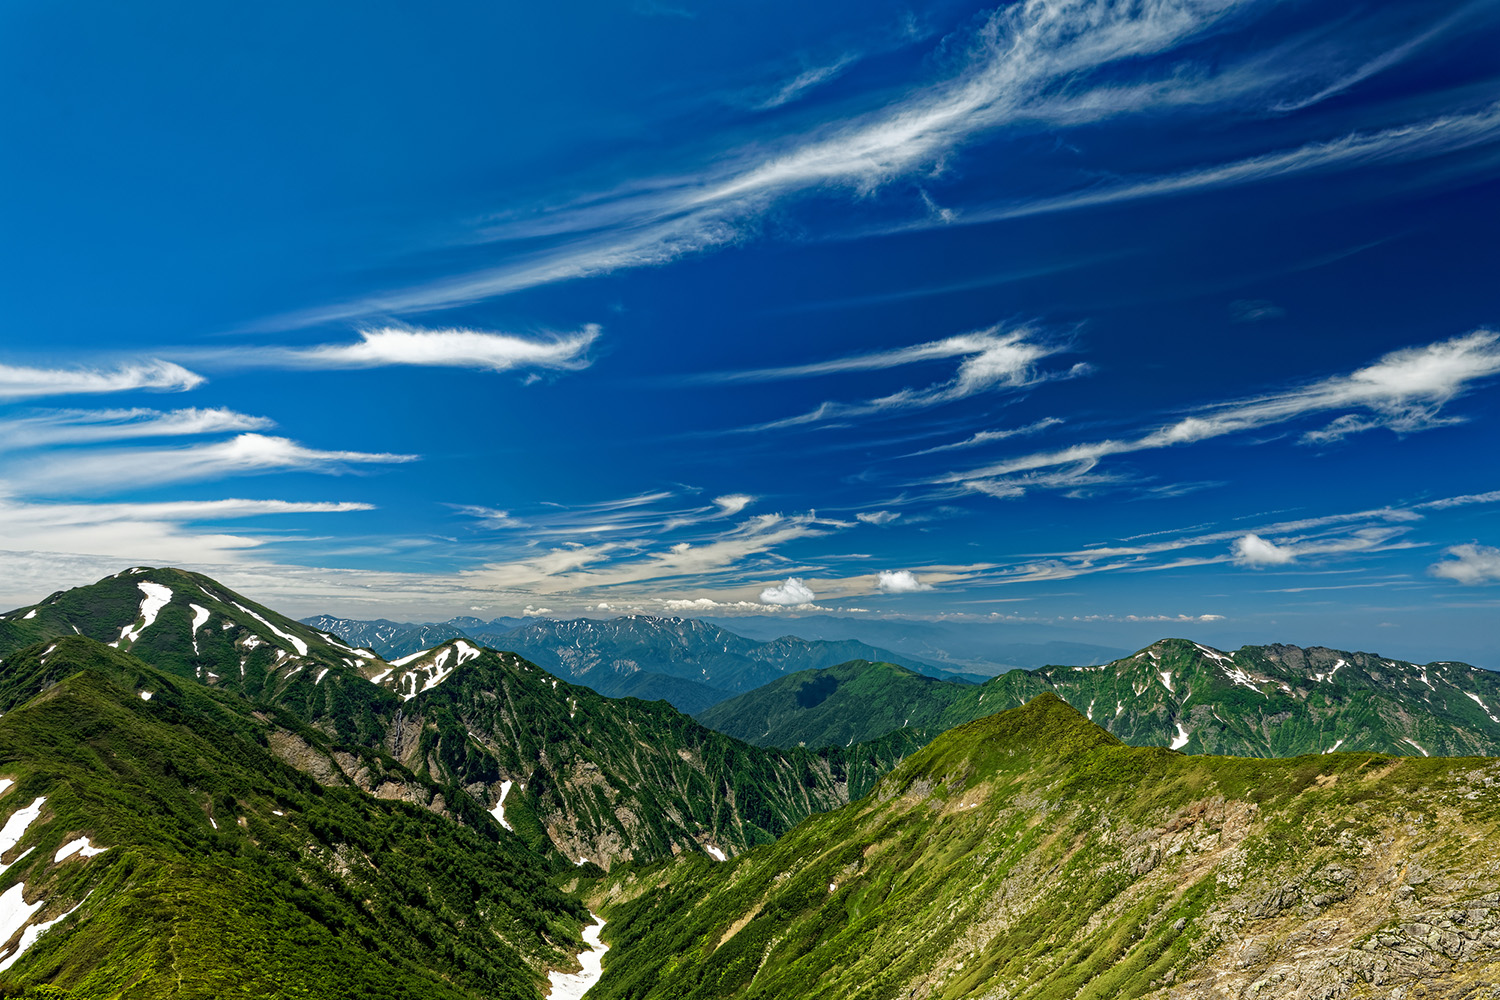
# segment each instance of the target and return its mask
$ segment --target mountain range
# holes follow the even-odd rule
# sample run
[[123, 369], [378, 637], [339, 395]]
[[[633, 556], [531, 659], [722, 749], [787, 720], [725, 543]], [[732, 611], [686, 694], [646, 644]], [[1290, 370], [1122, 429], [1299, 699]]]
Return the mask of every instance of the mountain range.
[[915, 672], [950, 680], [981, 681], [983, 676], [957, 674], [854, 639], [810, 640], [784, 634], [767, 640], [749, 639], [703, 620], [630, 614], [610, 619], [559, 620], [532, 618], [506, 630], [493, 627], [505, 618], [473, 626], [474, 619], [455, 619], [439, 624], [401, 626], [385, 621], [364, 622], [319, 615], [303, 622], [352, 643], [365, 644], [384, 657], [396, 659], [460, 636], [516, 653], [556, 674], [610, 696], [667, 700], [682, 711], [697, 712], [737, 693], [745, 692], [790, 673], [833, 666], [854, 659], [897, 659]]
[[[711, 997], [1120, 997], [1485, 995], [1500, 979], [1500, 867], [1496, 759], [1422, 754], [1494, 753], [1493, 676], [1457, 663], [1415, 664], [1315, 648], [1249, 647], [1231, 654], [1172, 639], [1110, 663], [1010, 673], [981, 684], [946, 681], [873, 660], [780, 676], [748, 695], [766, 732], [832, 734], [841, 713], [875, 737], [759, 747], [699, 724], [662, 701], [610, 698], [465, 634], [394, 659], [280, 615], [196, 573], [138, 567], [0, 617], [0, 997], [562, 997]], [[592, 942], [589, 975], [557, 988]], [[1274, 759], [1331, 738], [1337, 752]], [[684, 632], [635, 622], [635, 636]]]
[[1231, 654], [1183, 639], [1167, 639], [1107, 664], [1012, 671], [978, 685], [947, 684], [891, 664], [859, 661], [788, 676], [698, 713], [700, 722], [760, 746], [825, 746], [859, 742], [905, 727], [929, 736], [999, 710], [1015, 707], [1044, 692], [1053, 692], [1113, 734], [1133, 745], [1164, 745], [1189, 752], [1271, 757], [1353, 750], [1409, 755], [1500, 755], [1500, 674], [1457, 662], [1415, 664], [1367, 653], [1283, 645], [1247, 646]]

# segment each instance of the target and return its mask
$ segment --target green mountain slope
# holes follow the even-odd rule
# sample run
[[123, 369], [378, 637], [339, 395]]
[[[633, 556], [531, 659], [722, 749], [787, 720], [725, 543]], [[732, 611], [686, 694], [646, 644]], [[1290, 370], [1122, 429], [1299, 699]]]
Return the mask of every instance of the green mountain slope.
[[1270, 757], [1338, 750], [1362, 750], [1405, 755], [1500, 754], [1500, 674], [1458, 663], [1412, 664], [1363, 653], [1280, 645], [1247, 647], [1230, 654], [1181, 639], [1168, 639], [1110, 664], [1009, 672], [977, 686], [940, 683], [887, 664], [855, 663], [786, 678], [698, 713], [699, 720], [718, 730], [764, 746], [816, 746], [866, 740], [904, 725], [929, 736], [998, 710], [1019, 705], [1049, 690], [1132, 745], [1168, 745], [1185, 751]]
[[388, 736], [383, 748], [426, 780], [462, 791], [541, 848], [553, 843], [569, 860], [587, 859], [608, 868], [620, 860], [653, 860], [686, 850], [734, 854], [784, 833], [810, 814], [838, 806], [864, 794], [875, 780], [920, 743], [907, 733], [848, 748], [779, 751], [756, 748], [702, 726], [662, 702], [604, 698], [589, 688], [565, 682], [514, 654], [482, 649], [465, 640], [456, 640], [421, 655], [400, 660], [374, 678], [403, 698], [400, 714], [382, 722]]
[[589, 1000], [734, 997], [864, 1000], [895, 998], [1096, 998], [1486, 996], [1500, 975], [1500, 760], [1404, 758], [1350, 752], [1282, 760], [1187, 756], [1162, 748], [1129, 748], [1049, 693], [1020, 708], [981, 719], [945, 734], [880, 782], [868, 799], [806, 821], [781, 840], [720, 866], [692, 860], [612, 876], [598, 885], [593, 904], [609, 920], [604, 975]]
[[[324, 736], [287, 715], [253, 711], [239, 696], [155, 670], [133, 656], [75, 636], [8, 655], [0, 679], [0, 813], [8, 817], [0, 834], [3, 952], [1, 977], [19, 984], [51, 983], [78, 997], [541, 997], [546, 968], [571, 965], [570, 953], [555, 942], [575, 941], [587, 914], [576, 901], [552, 887], [547, 867], [518, 840], [492, 824], [463, 826], [405, 802], [383, 801], [349, 787], [328, 787], [280, 761], [274, 747], [288, 739], [326, 755], [334, 752]], [[363, 766], [399, 770], [372, 757]]]
[[131, 653], [170, 674], [194, 678], [212, 686], [238, 691], [253, 699], [296, 710], [306, 719], [322, 721], [346, 737], [371, 742], [382, 736], [369, 723], [392, 698], [362, 680], [361, 666], [380, 659], [257, 604], [202, 575], [176, 569], [136, 568], [107, 578], [92, 585], [55, 593], [38, 604], [0, 615], [0, 658], [33, 643], [79, 634]]
[[[778, 836], [812, 813], [856, 799], [919, 742], [910, 733], [834, 752], [786, 752], [752, 747], [701, 726], [662, 703], [607, 699], [586, 688], [568, 684], [512, 654], [499, 655], [461, 638], [389, 663], [268, 610], [202, 575], [161, 569], [132, 571], [52, 597], [0, 619], [0, 658], [23, 642], [80, 634], [113, 641], [165, 672], [244, 697], [257, 708], [287, 713], [331, 738], [325, 749], [285, 734], [271, 744], [276, 756], [326, 784], [346, 784], [384, 798], [399, 798], [474, 826], [497, 824], [499, 815], [536, 850], [575, 862], [584, 857], [608, 868], [620, 860], [653, 860], [684, 850], [734, 853]], [[366, 763], [371, 752], [403, 762], [395, 771]], [[492, 812], [507, 795], [503, 813]]]

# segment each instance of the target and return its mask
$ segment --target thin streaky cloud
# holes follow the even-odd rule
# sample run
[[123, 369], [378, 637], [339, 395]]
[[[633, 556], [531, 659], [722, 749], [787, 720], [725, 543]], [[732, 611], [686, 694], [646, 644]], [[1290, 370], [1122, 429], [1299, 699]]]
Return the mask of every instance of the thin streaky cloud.
[[1018, 342], [1036, 333], [1028, 327], [1001, 334], [999, 326], [988, 329], [896, 349], [853, 355], [811, 363], [738, 371], [707, 373], [690, 377], [690, 381], [721, 383], [773, 381], [816, 377], [824, 375], [887, 369], [934, 360], [980, 354], [1003, 341]]
[[798, 100], [807, 92], [841, 75], [857, 58], [851, 54], [845, 54], [830, 64], [809, 68], [804, 70], [752, 105], [753, 110], [762, 111], [770, 110]]
[[[966, 483], [975, 488], [1004, 486], [1006, 476], [1065, 466], [1087, 471], [1107, 457], [1183, 445], [1268, 427], [1335, 410], [1359, 411], [1358, 431], [1382, 428], [1408, 434], [1448, 423], [1440, 414], [1442, 407], [1477, 384], [1500, 373], [1500, 335], [1488, 330], [1480, 330], [1449, 340], [1392, 352], [1367, 367], [1290, 390], [1210, 406], [1136, 438], [1087, 442], [1048, 452], [1039, 452], [937, 477], [935, 483]], [[1351, 433], [1354, 428], [1337, 418], [1331, 426]]]
[[904, 457], [915, 457], [957, 450], [969, 449], [998, 441], [1035, 434], [1066, 422], [1060, 418], [1048, 417], [1020, 427], [977, 432], [967, 439], [957, 442], [938, 446], [912, 453]]
[[[1083, 374], [1088, 366], [1076, 365], [1064, 373], [1042, 373], [1037, 362], [1064, 349], [1056, 344], [1027, 339], [1031, 331], [1026, 329], [1004, 332], [994, 329], [914, 349], [918, 350], [946, 351], [955, 356], [954, 346], [968, 347], [952, 379], [919, 388], [905, 388], [881, 397], [854, 402], [826, 401], [809, 412], [737, 429], [734, 433], [757, 433], [882, 414], [929, 408], [966, 399], [979, 394], [1004, 389], [1020, 389], [1048, 380]], [[892, 366], [893, 357], [905, 358], [895, 363], [910, 363], [911, 359], [899, 351], [778, 370], [791, 377]]]
[[64, 444], [81, 444], [155, 437], [185, 436], [268, 429], [275, 423], [267, 418], [248, 415], [224, 408], [192, 408], [165, 412], [151, 409], [135, 408], [102, 410], [58, 410], [27, 416], [0, 420], [0, 451]]
[[106, 493], [152, 485], [218, 479], [226, 476], [299, 471], [338, 474], [367, 465], [406, 463], [418, 459], [413, 455], [311, 449], [286, 438], [244, 432], [223, 442], [175, 448], [92, 449], [82, 454], [60, 453], [11, 465], [0, 479], [0, 490], [25, 496]]
[[267, 325], [286, 328], [377, 314], [399, 314], [461, 305], [540, 285], [659, 264], [741, 240], [747, 223], [786, 198], [821, 188], [842, 188], [865, 194], [896, 178], [927, 169], [974, 136], [1005, 126], [1082, 125], [1117, 116], [1183, 106], [1201, 107], [1265, 88], [1271, 82], [1258, 74], [1228, 74], [1215, 80], [1174, 73], [1149, 85], [1131, 88], [1090, 79], [1108, 68], [1161, 56], [1204, 34], [1234, 12], [1261, 5], [1257, 0], [1155, 0], [1142, 4], [1118, 4], [1089, 0], [1012, 4], [995, 11], [976, 35], [965, 66], [955, 75], [864, 116], [832, 123], [768, 153], [759, 148], [725, 157], [720, 165], [640, 187], [640, 193], [490, 229], [495, 242], [529, 239], [546, 232], [565, 238], [553, 249], [529, 249], [522, 260], [416, 287], [282, 317]]
[[[1317, 171], [1438, 157], [1500, 140], [1500, 102], [1473, 113], [1443, 116], [1380, 131], [1351, 133], [1331, 141], [1312, 143], [1296, 148], [1174, 174], [1102, 186], [1060, 196], [1030, 200], [1000, 207], [966, 211], [956, 221], [963, 224], [980, 224], [1058, 212], [1069, 211], [1270, 180]], [[903, 228], [928, 228], [928, 222], [917, 222]]]
[[72, 368], [66, 369], [23, 367], [0, 364], [0, 399], [23, 399], [62, 395], [111, 393], [137, 390], [186, 391], [201, 386], [205, 378], [174, 363], [159, 359], [124, 364], [114, 368]]

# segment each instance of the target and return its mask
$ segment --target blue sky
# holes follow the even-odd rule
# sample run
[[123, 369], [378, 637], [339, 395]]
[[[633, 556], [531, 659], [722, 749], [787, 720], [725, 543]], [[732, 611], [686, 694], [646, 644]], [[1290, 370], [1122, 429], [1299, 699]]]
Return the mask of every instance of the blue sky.
[[1176, 633], [1216, 643], [1314, 642], [1500, 666], [1500, 295], [1495, 234], [1500, 215], [1500, 2], [1319, 3], [1222, 0], [753, 4], [629, 0], [556, 9], [383, 3], [250, 6], [9, 4], [0, 15], [1, 132], [0, 215], [0, 604], [18, 605], [133, 564], [189, 565], [290, 612], [438, 619], [458, 614], [754, 613], [938, 616], [1011, 625], [1010, 634], [1133, 644]]

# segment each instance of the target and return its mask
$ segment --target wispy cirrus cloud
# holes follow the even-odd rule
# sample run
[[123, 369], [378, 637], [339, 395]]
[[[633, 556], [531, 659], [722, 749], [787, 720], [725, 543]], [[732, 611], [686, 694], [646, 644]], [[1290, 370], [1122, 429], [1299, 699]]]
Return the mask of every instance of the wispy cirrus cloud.
[[194, 408], [168, 411], [140, 408], [126, 409], [90, 410], [66, 409], [47, 411], [0, 420], [0, 450], [74, 444], [88, 444], [141, 438], [184, 436], [268, 429], [275, 423], [267, 418], [244, 414], [224, 408]]
[[91, 449], [83, 453], [57, 452], [26, 461], [11, 463], [0, 478], [0, 488], [13, 494], [54, 496], [81, 493], [97, 494], [171, 483], [217, 479], [231, 476], [297, 471], [337, 474], [368, 465], [403, 463], [418, 459], [413, 455], [313, 449], [286, 438], [245, 432], [225, 441], [174, 448], [135, 448]]
[[171, 362], [159, 360], [125, 363], [112, 368], [47, 368], [25, 367], [0, 364], [0, 400], [27, 399], [62, 395], [95, 394], [140, 390], [167, 391], [186, 391], [197, 387], [205, 381], [204, 377]]
[[904, 388], [884, 396], [858, 401], [827, 401], [806, 413], [752, 425], [740, 431], [760, 432], [884, 413], [925, 409], [1001, 389], [1020, 389], [1043, 381], [1087, 373], [1089, 366], [1078, 364], [1061, 373], [1042, 373], [1037, 363], [1065, 348], [1040, 338], [1029, 328], [1010, 330], [994, 328], [910, 347], [807, 364], [732, 374], [728, 379], [762, 381], [892, 368], [925, 360], [963, 357], [952, 378], [920, 388]]
[[474, 505], [457, 505], [453, 508], [461, 515], [472, 518], [484, 529], [504, 531], [523, 530], [529, 545], [541, 539], [585, 538], [590, 536], [611, 537], [623, 535], [653, 537], [734, 517], [756, 502], [757, 497], [747, 494], [728, 494], [714, 498], [708, 503], [684, 504], [678, 493], [668, 490], [660, 490], [604, 501], [576, 504], [543, 502], [533, 509], [520, 511], [504, 510]]
[[[1441, 116], [1383, 130], [1350, 133], [1336, 139], [1306, 144], [1295, 148], [1171, 174], [1110, 183], [1060, 195], [1022, 200], [1006, 205], [968, 210], [943, 223], [979, 224], [1082, 209], [1266, 181], [1307, 173], [1436, 157], [1500, 141], [1500, 104], [1492, 104], [1472, 113]], [[927, 226], [926, 222], [912, 224], [918, 229]]]
[[845, 54], [828, 64], [806, 68], [787, 81], [758, 96], [750, 96], [750, 106], [753, 110], [766, 111], [797, 101], [807, 92], [838, 77], [858, 59], [852, 54]]
[[1500, 335], [1484, 329], [1448, 340], [1392, 352], [1365, 367], [1295, 388], [1209, 406], [1136, 437], [1087, 442], [1052, 451], [1032, 453], [937, 477], [937, 483], [962, 483], [978, 491], [1002, 496], [1005, 489], [1017, 495], [1029, 485], [1022, 476], [1050, 469], [1068, 469], [1073, 475], [1086, 475], [1107, 457], [1163, 449], [1275, 426], [1340, 410], [1353, 411], [1303, 435], [1304, 444], [1327, 443], [1354, 433], [1380, 428], [1409, 434], [1455, 421], [1441, 414], [1443, 407], [1481, 382], [1500, 374]]
[[[1300, 67], [1277, 71], [1240, 68], [1215, 75], [1152, 63], [1205, 34], [1235, 13], [1257, 6], [1256, 0], [1154, 0], [1136, 5], [1096, 0], [1013, 3], [994, 11], [974, 36], [957, 72], [863, 116], [832, 122], [805, 135], [724, 155], [717, 164], [625, 186], [557, 209], [496, 220], [481, 237], [492, 243], [527, 241], [526, 253], [497, 266], [411, 288], [281, 318], [283, 326], [450, 307], [545, 284], [659, 264], [741, 240], [765, 212], [787, 199], [825, 188], [868, 193], [896, 178], [931, 169], [973, 137], [1007, 126], [1074, 126], [1166, 108], [1200, 108], [1271, 88], [1285, 89], [1289, 78], [1306, 75]], [[1121, 83], [1118, 73], [1132, 74], [1135, 83]]]

